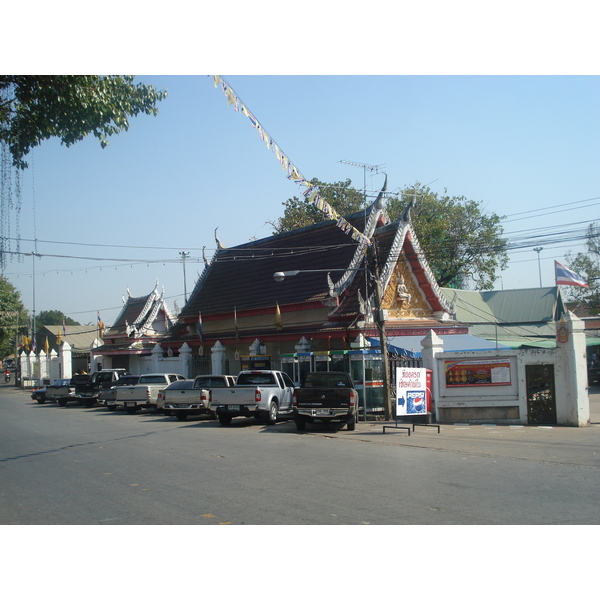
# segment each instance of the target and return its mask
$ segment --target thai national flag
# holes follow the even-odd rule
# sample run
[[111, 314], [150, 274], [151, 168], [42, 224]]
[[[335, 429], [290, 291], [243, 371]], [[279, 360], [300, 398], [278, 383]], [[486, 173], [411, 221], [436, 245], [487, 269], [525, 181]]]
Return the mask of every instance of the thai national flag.
[[555, 262], [555, 271], [556, 285], [571, 285], [583, 287], [588, 287], [588, 285], [582, 277], [573, 271], [572, 271], [556, 261]]
[[202, 321], [201, 314], [199, 311], [197, 326], [197, 331], [201, 342], [202, 340], [203, 342], [203, 334]]

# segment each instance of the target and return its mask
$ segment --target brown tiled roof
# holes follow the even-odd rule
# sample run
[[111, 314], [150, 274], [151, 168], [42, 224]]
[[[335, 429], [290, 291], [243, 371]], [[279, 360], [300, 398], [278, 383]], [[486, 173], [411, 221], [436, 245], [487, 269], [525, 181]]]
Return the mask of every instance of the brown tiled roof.
[[[230, 248], [219, 250], [215, 258], [202, 275], [179, 317], [180, 322], [196, 320], [199, 312], [206, 315], [230, 312], [256, 309], [274, 306], [277, 302], [280, 306], [322, 300], [328, 297], [327, 272], [303, 273], [282, 282], [276, 282], [273, 277], [275, 272], [299, 270], [342, 269], [348, 268], [358, 244], [348, 235], [339, 229], [333, 221], [325, 221], [301, 229]], [[364, 211], [346, 218], [361, 231], [364, 221]], [[334, 280], [343, 275], [334, 271], [331, 275]]]

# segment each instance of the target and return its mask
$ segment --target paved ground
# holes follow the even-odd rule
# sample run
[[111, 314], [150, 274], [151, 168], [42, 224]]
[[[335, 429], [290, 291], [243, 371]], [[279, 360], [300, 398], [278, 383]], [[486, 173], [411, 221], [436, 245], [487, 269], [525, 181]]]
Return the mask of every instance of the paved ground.
[[[415, 426], [414, 431], [396, 430], [388, 428], [392, 423], [365, 421], [358, 422], [354, 433], [343, 429], [338, 431], [330, 430], [329, 435], [349, 437], [359, 442], [381, 443], [411, 447], [429, 448], [481, 456], [497, 456], [525, 460], [538, 460], [542, 462], [594, 466], [600, 467], [600, 387], [590, 388], [590, 425], [586, 427], [483, 425], [454, 424], [440, 423], [440, 433], [434, 427]], [[307, 431], [312, 434], [328, 435], [327, 430], [321, 427], [308, 426]], [[384, 435], [383, 425], [387, 427]]]

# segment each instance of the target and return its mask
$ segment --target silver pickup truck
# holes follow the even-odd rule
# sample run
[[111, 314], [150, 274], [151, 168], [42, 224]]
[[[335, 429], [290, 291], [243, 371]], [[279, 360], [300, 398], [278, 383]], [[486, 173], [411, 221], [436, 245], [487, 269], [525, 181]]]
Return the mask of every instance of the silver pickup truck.
[[287, 374], [279, 371], [265, 370], [255, 371], [241, 371], [237, 377], [236, 385], [231, 388], [211, 390], [210, 407], [217, 415], [221, 425], [229, 425], [234, 417], [241, 416], [249, 417], [253, 416], [268, 425], [273, 425], [279, 416], [292, 415], [292, 400], [294, 389], [294, 384]]
[[146, 408], [157, 410], [158, 394], [174, 381], [182, 380], [186, 379], [183, 375], [170, 373], [151, 373], [141, 375], [137, 384], [132, 386], [127, 386], [117, 387], [115, 406], [120, 407], [124, 407], [128, 414], [134, 414], [142, 408]]
[[235, 377], [228, 375], [208, 374], [206, 375], [199, 375], [191, 382], [174, 382], [159, 393], [158, 407], [162, 406], [164, 413], [174, 415], [178, 419], [184, 421], [189, 415], [201, 415], [206, 414], [215, 418], [216, 414], [210, 407], [210, 390], [218, 388], [232, 388], [235, 384]]

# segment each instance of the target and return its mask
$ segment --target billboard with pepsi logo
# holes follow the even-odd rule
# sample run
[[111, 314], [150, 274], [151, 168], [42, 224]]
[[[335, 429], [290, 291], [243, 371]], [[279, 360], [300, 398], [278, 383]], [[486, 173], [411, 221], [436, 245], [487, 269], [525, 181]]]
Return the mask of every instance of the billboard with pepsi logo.
[[398, 367], [396, 370], [396, 416], [406, 416], [424, 414], [428, 413], [427, 369], [421, 368], [406, 368]]

